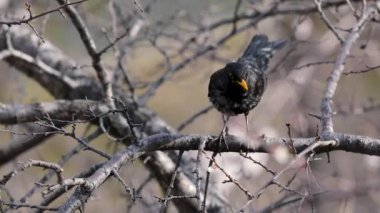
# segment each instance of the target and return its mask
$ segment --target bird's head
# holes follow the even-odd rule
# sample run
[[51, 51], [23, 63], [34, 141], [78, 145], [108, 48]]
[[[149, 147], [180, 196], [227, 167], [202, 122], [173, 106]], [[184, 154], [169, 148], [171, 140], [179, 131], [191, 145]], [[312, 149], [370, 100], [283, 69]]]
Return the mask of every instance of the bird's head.
[[241, 71], [241, 69], [235, 65], [236, 66], [231, 66], [227, 68], [229, 68], [228, 77], [230, 81], [235, 88], [239, 88], [241, 91], [245, 93], [246, 92], [249, 90], [249, 86], [247, 81], [246, 81], [245, 77]]

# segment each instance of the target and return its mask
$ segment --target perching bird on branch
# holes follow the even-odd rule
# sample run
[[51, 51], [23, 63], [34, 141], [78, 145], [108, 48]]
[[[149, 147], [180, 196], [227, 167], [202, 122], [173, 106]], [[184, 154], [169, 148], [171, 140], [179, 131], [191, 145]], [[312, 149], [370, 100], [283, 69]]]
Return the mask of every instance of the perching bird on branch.
[[225, 67], [212, 74], [210, 80], [208, 90], [208, 97], [217, 110], [221, 112], [223, 115], [224, 124], [222, 134], [223, 135], [226, 128], [226, 124], [230, 116], [234, 116], [240, 114], [245, 114], [246, 126], [248, 131], [248, 121], [247, 117], [249, 113], [259, 102], [266, 87], [266, 76], [265, 72], [268, 67], [269, 60], [275, 52], [285, 46], [286, 41], [282, 40], [270, 42], [266, 35], [255, 35], [241, 57], [235, 62], [228, 63]]

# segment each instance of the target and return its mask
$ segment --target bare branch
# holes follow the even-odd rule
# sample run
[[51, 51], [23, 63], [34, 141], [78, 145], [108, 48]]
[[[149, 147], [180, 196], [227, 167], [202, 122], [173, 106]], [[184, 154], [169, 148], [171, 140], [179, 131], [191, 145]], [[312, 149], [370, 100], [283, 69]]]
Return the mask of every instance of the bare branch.
[[[80, 152], [85, 147], [80, 144], [79, 145], [61, 157], [57, 164], [61, 166], [62, 166], [67, 163], [67, 161]], [[84, 139], [85, 142], [91, 143], [91, 142], [102, 134], [102, 132], [98, 127], [98, 129]], [[36, 191], [38, 186], [36, 185], [26, 193], [20, 200], [21, 203], [25, 203], [27, 200], [27, 198], [31, 197], [35, 192]], [[53, 172], [49, 172], [41, 178], [39, 179], [38, 183], [44, 184], [45, 183], [49, 180], [54, 173]]]
[[315, 4], [322, 19], [325, 23], [327, 26], [332, 32], [340, 42], [342, 45], [344, 42], [342, 38], [341, 38], [336, 29], [331, 23], [324, 12], [323, 13], [322, 5], [322, 1], [324, 0], [313, 0], [314, 4]]
[[366, 69], [361, 70], [357, 71], [352, 71], [342, 73], [345, 75], [356, 74], [360, 74], [376, 70], [380, 68], [380, 65], [376, 66], [366, 66]]
[[[108, 106], [109, 106], [112, 110], [115, 106], [112, 100], [113, 94], [112, 87], [110, 83], [109, 76], [106, 71], [102, 63], [101, 59], [101, 55], [97, 53], [95, 42], [92, 37], [89, 31], [84, 22], [78, 13], [73, 6], [69, 5], [70, 6], [64, 7], [65, 12], [69, 15], [81, 38], [81, 39], [85, 46], [87, 51], [92, 59], [92, 64], [102, 85], [105, 92], [106, 102]], [[62, 0], [56, 0], [61, 6], [66, 4], [70, 1]]]
[[196, 178], [196, 197], [198, 201], [197, 211], [200, 212], [202, 211], [203, 207], [203, 202], [201, 192], [201, 182], [202, 178], [200, 174], [200, 168], [201, 158], [206, 142], [206, 140], [202, 140], [198, 148], [197, 159], [196, 168], [194, 172], [195, 172]]
[[31, 205], [23, 203], [13, 203], [0, 202], [0, 205], [2, 205], [10, 207], [11, 209], [15, 209], [24, 208], [40, 210], [45, 211], [52, 211], [56, 212], [58, 209], [59, 208], [45, 207], [46, 206]]
[[[70, 5], [80, 4], [88, 0], [77, 0], [79, 1], [69, 2], [68, 2], [56, 8], [46, 11], [34, 16], [30, 13], [30, 15], [28, 18], [24, 18], [17, 20], [0, 20], [0, 24], [13, 25], [17, 25], [26, 24], [33, 20], [47, 15], [54, 12], [60, 12], [58, 11]], [[29, 12], [31, 11], [29, 10], [28, 10]]]
[[174, 183], [179, 169], [180, 163], [182, 159], [182, 156], [184, 151], [180, 151], [175, 167], [174, 172], [171, 179], [165, 195], [164, 199], [162, 199], [162, 203], [160, 211], [160, 213], [164, 213], [167, 206], [167, 204], [171, 197], [172, 197], [171, 192], [174, 186]]
[[336, 89], [338, 85], [338, 82], [344, 69], [344, 64], [348, 55], [349, 55], [351, 48], [356, 40], [357, 40], [365, 25], [368, 20], [376, 13], [376, 9], [370, 5], [365, 11], [365, 12], [352, 29], [351, 29], [347, 38], [344, 42], [335, 62], [334, 68], [330, 76], [327, 81], [327, 85], [323, 94], [323, 97], [321, 105], [321, 109], [322, 117], [321, 115], [322, 131], [322, 137], [323, 139], [327, 136], [325, 135], [333, 132], [333, 124], [332, 117], [333, 113], [332, 106], [332, 102]]
[[63, 171], [63, 169], [58, 165], [53, 163], [37, 160], [30, 160], [26, 162], [21, 164], [18, 169], [11, 172], [5, 175], [4, 175], [2, 179], [0, 179], [0, 185], [4, 186], [9, 180], [15, 176], [20, 172], [23, 171], [28, 168], [33, 167], [40, 167], [45, 169], [49, 169], [53, 170], [56, 174], [57, 176], [58, 182], [62, 182], [63, 179], [61, 174]]
[[197, 119], [198, 118], [203, 115], [207, 113], [214, 108], [212, 105], [210, 105], [202, 109], [190, 117], [188, 119], [178, 126], [177, 130], [180, 131], [182, 130]]
[[222, 167], [217, 164], [214, 158], [211, 158], [206, 155], [206, 153], [205, 152], [205, 157], [214, 163], [212, 164], [215, 165], [228, 179], [228, 181], [224, 181], [223, 183], [231, 182], [233, 183], [242, 191], [247, 195], [248, 199], [253, 199], [255, 196], [241, 185], [240, 183], [225, 171]]
[[0, 103], [0, 123], [5, 124], [17, 124], [21, 123], [38, 121], [44, 118], [48, 115], [52, 119], [57, 120], [61, 120], [63, 124], [65, 120], [68, 124], [74, 117], [76, 119], [91, 120], [94, 118], [92, 114], [93, 112], [96, 115], [107, 112], [108, 108], [107, 106], [96, 101], [80, 100], [66, 101], [68, 100], [58, 100], [52, 102], [29, 104], [4, 104]]

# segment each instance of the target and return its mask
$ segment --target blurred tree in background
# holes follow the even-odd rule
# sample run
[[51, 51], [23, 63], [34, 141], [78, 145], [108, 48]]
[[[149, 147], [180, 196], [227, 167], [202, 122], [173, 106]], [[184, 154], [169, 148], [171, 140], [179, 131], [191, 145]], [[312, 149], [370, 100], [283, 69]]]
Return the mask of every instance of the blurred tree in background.
[[[47, 211], [72, 212], [78, 210], [91, 212], [372, 212], [379, 208], [380, 144], [380, 89], [379, 1], [369, 0], [273, 0], [269, 1], [249, 0], [224, 1], [146, 0], [60, 0], [52, 1], [36, 0], [22, 1], [0, 0], [0, 125], [0, 139], [0, 211], [40, 212]], [[228, 123], [229, 133], [226, 138], [227, 147], [218, 148], [218, 136], [223, 124], [220, 113], [213, 108], [207, 99], [207, 85], [211, 74], [240, 56], [248, 42], [256, 34], [266, 34], [271, 40], [286, 39], [289, 43], [271, 60], [268, 72], [268, 86], [259, 105], [249, 114], [250, 130], [246, 131], [243, 116], [232, 117]]]

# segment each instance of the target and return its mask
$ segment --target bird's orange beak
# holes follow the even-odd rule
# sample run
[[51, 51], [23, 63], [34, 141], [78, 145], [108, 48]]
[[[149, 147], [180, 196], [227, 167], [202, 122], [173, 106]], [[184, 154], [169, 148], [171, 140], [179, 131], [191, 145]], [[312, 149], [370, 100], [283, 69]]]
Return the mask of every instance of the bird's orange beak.
[[236, 82], [245, 90], [243, 91], [248, 91], [248, 86], [247, 82], [243, 79], [242, 79], [239, 81]]

